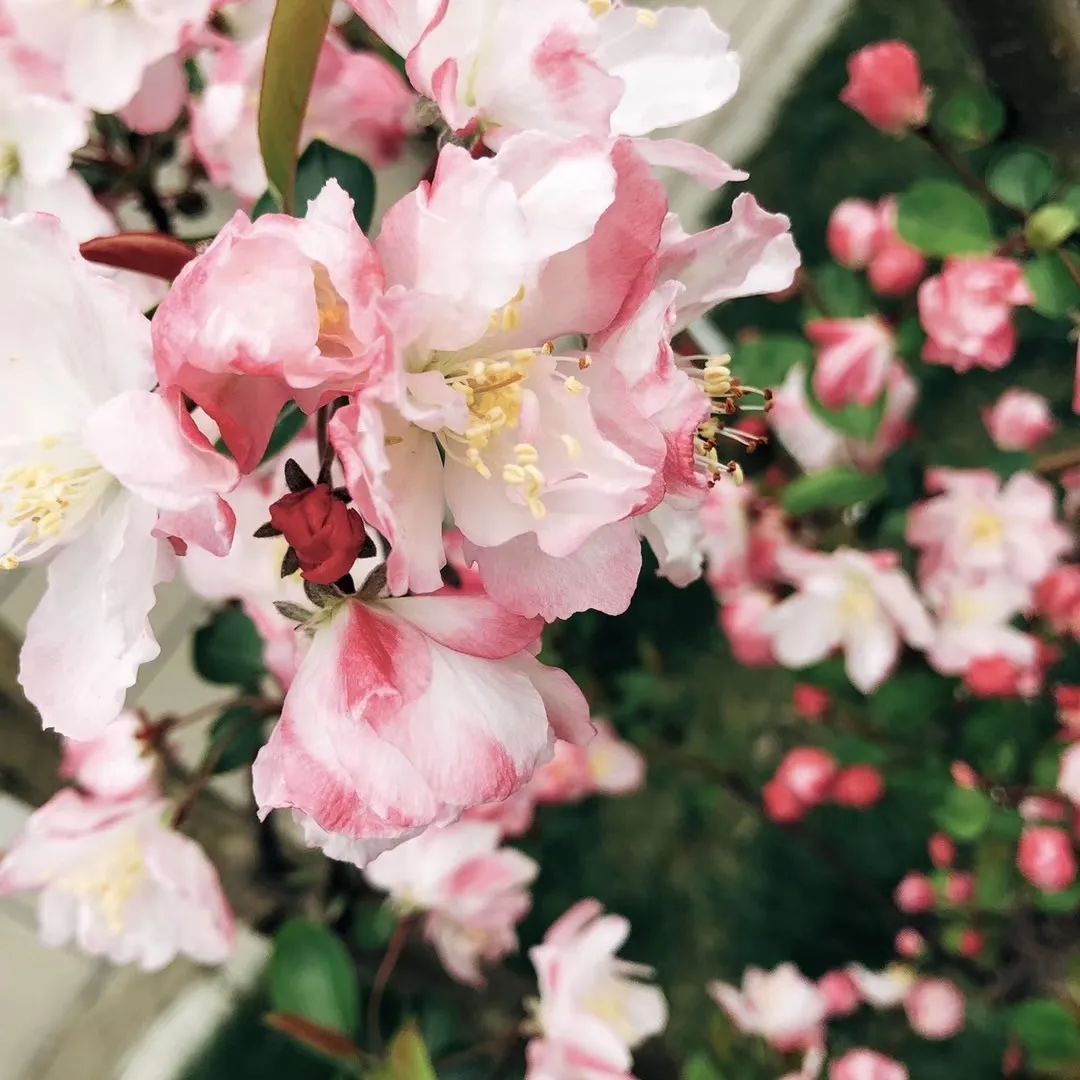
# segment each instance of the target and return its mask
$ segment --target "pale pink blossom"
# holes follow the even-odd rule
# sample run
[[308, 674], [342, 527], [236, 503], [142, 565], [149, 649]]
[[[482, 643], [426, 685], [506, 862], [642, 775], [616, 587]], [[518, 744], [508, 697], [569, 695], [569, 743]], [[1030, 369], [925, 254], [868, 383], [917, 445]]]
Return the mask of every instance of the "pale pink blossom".
[[167, 131], [177, 122], [188, 102], [189, 90], [188, 76], [181, 54], [172, 53], [153, 63], [144, 70], [139, 89], [118, 115], [128, 127], [139, 134], [148, 135]]
[[448, 972], [459, 981], [476, 986], [482, 984], [481, 962], [496, 962], [517, 948], [515, 926], [531, 907], [527, 886], [536, 878], [538, 864], [517, 850], [499, 847], [500, 831], [495, 824], [462, 821], [443, 828], [433, 827], [374, 860], [365, 870], [365, 877], [375, 887], [388, 893], [395, 909], [401, 917], [422, 913], [424, 936], [431, 942]]
[[563, 804], [578, 801], [592, 794], [623, 795], [638, 790], [644, 782], [645, 762], [639, 751], [619, 738], [607, 722], [595, 720], [596, 733], [584, 746], [557, 740], [552, 759], [538, 769], [529, 785], [535, 799], [541, 803]]
[[801, 668], [820, 662], [837, 648], [843, 649], [848, 678], [866, 694], [881, 684], [899, 657], [902, 642], [924, 650], [933, 641], [933, 629], [929, 616], [907, 578], [888, 552], [870, 554], [842, 548], [828, 554], [790, 550], [781, 555], [780, 565], [798, 590], [782, 602], [765, 618], [764, 629], [771, 635], [775, 657], [784, 667]]
[[817, 987], [825, 1001], [828, 1018], [850, 1016], [859, 1009], [861, 998], [857, 987], [848, 972], [841, 970], [834, 970], [827, 973], [818, 980]]
[[0, 863], [0, 895], [37, 892], [40, 933], [45, 944], [55, 947], [71, 943], [86, 953], [120, 964], [135, 964], [147, 971], [159, 970], [181, 954], [203, 964], [220, 964], [228, 958], [234, 943], [234, 922], [215, 870], [198, 844], [166, 825], [167, 804], [164, 800], [147, 797], [111, 801], [64, 790], [32, 814], [23, 832]]
[[720, 624], [726, 636], [734, 658], [742, 665], [750, 667], [773, 667], [777, 662], [774, 650], [773, 637], [766, 622], [776, 608], [776, 602], [771, 593], [760, 589], [744, 589], [723, 604], [720, 613]]
[[497, 826], [502, 837], [518, 837], [527, 833], [533, 825], [536, 815], [536, 801], [528, 784], [505, 799], [472, 807], [463, 813], [461, 820], [470, 821], [489, 822]]
[[918, 981], [906, 997], [904, 1004], [905, 1011], [913, 1030], [927, 1040], [945, 1040], [953, 1037], [964, 1028], [966, 1005], [962, 991], [951, 981], [939, 978], [926, 978]]
[[702, 547], [707, 566], [707, 580], [719, 599], [731, 598], [751, 581], [751, 529], [750, 506], [755, 497], [753, 486], [747, 482], [741, 485], [720, 482], [714, 485], [709, 491], [699, 511], [699, 516], [703, 529]]
[[925, 362], [950, 366], [960, 374], [976, 367], [995, 371], [1010, 363], [1016, 350], [1017, 336], [1014, 320], [1014, 308], [1034, 303], [1034, 297], [1019, 264], [1006, 257], [950, 259], [940, 274], [923, 282], [918, 294], [920, 319], [929, 338], [922, 352]]
[[551, 926], [542, 943], [528, 952], [537, 973], [540, 994], [533, 1020], [538, 1036], [529, 1043], [527, 1080], [595, 1080], [600, 1077], [627, 1080], [632, 1062], [632, 1050], [645, 1040], [663, 1030], [667, 1022], [667, 1004], [662, 991], [642, 980], [652, 975], [651, 969], [616, 957], [631, 930], [628, 921], [620, 916], [603, 914], [603, 907], [595, 900], [584, 900], [575, 905]]
[[888, 134], [899, 135], [909, 129], [924, 126], [928, 117], [930, 93], [923, 82], [921, 69], [917, 55], [906, 43], [899, 41], [884, 41], [864, 48], [852, 55], [848, 62], [849, 81], [841, 95], [841, 100], [864, 117], [870, 124]]
[[826, 800], [839, 768], [834, 758], [826, 752], [816, 747], [797, 747], [786, 754], [776, 772], [774, 779], [792, 792], [798, 800], [809, 808]]
[[912, 872], [906, 875], [901, 881], [894, 892], [894, 900], [898, 909], [906, 914], [919, 914], [924, 913], [932, 909], [936, 899], [933, 886], [928, 877], [924, 874]]
[[859, 964], [851, 964], [847, 969], [857, 987], [864, 1001], [875, 1009], [886, 1010], [898, 1007], [903, 1003], [915, 982], [915, 974], [911, 968], [905, 965], [893, 964], [880, 971], [872, 971]]
[[1080, 566], [1070, 564], [1054, 570], [1041, 581], [1036, 589], [1035, 600], [1039, 613], [1046, 618], [1057, 633], [1080, 639]]
[[333, 179], [310, 205], [304, 220], [274, 213], [252, 222], [238, 211], [206, 251], [186, 265], [153, 319], [154, 355], [161, 384], [181, 389], [219, 424], [222, 436], [245, 473], [261, 460], [282, 405], [293, 399], [309, 414], [343, 393], [363, 387], [380, 387], [392, 378], [392, 353], [379, 303], [385, 284], [375, 253], [353, 218], [351, 200]]
[[1049, 893], [1061, 892], [1070, 887], [1076, 879], [1078, 870], [1077, 860], [1071, 839], [1065, 831], [1052, 825], [1026, 826], [1021, 836], [1017, 852], [1016, 864], [1022, 875], [1037, 888]]
[[84, 792], [105, 799], [119, 799], [152, 793], [155, 789], [156, 760], [143, 736], [145, 732], [144, 723], [136, 713], [123, 712], [104, 729], [99, 737], [85, 741], [65, 740], [59, 776], [73, 782]]
[[896, 360], [896, 346], [893, 333], [879, 317], [870, 316], [862, 319], [820, 319], [806, 325], [806, 335], [818, 348], [813, 377], [814, 390], [821, 403], [830, 409], [840, 409], [850, 404], [869, 406], [874, 404], [885, 390], [889, 374]]
[[817, 1045], [822, 1041], [827, 1010], [826, 999], [816, 985], [800, 973], [793, 964], [785, 963], [769, 972], [751, 966], [744, 972], [741, 990], [729, 984], [717, 981], [709, 985], [709, 993], [743, 1033], [760, 1036], [781, 1053]]
[[5, 570], [52, 552], [46, 593], [29, 622], [21, 657], [20, 682], [47, 726], [74, 738], [95, 738], [119, 714], [140, 665], [159, 652], [147, 619], [157, 583], [172, 574], [172, 553], [166, 538], [223, 554], [232, 542], [233, 515], [221, 496], [236, 484], [236, 468], [201, 437], [179, 399], [154, 392], [149, 325], [122, 288], [89, 267], [54, 217], [29, 215], [0, 223], [0, 261], [5, 275], [0, 303], [0, 349], [5, 357], [9, 392], [0, 403], [0, 418], [8, 440], [0, 454], [0, 565]]
[[946, 878], [944, 892], [945, 899], [948, 903], [956, 905], [964, 905], [969, 903], [974, 899], [976, 888], [976, 880], [973, 874], [967, 872], [951, 871]]
[[262, 817], [277, 808], [293, 808], [322, 847], [328, 843], [325, 834], [351, 847], [348, 857], [358, 865], [433, 825], [452, 822], [468, 807], [503, 799], [520, 789], [550, 753], [554, 736], [580, 742], [591, 735], [587, 705], [567, 675], [534, 659], [541, 623], [508, 613], [484, 596], [446, 593], [438, 595], [376, 600], [348, 599], [320, 613], [312, 622], [312, 642], [288, 691], [280, 720], [253, 765], [253, 788]]
[[6, 0], [6, 10], [19, 39], [62, 67], [65, 87], [72, 99], [101, 113], [117, 112], [136, 96], [148, 67], [179, 49], [186, 32], [201, 27], [209, 14], [212, 0], [133, 0], [123, 3], [72, 4], [69, 0]]
[[848, 1052], [833, 1062], [830, 1067], [829, 1080], [909, 1080], [909, 1073], [906, 1067], [899, 1062], [875, 1051], [867, 1049], [856, 1049]]
[[927, 471], [926, 489], [937, 495], [911, 508], [907, 529], [907, 541], [922, 552], [918, 574], [925, 590], [962, 572], [966, 577], [994, 574], [1006, 579], [1003, 588], [1018, 584], [1030, 587], [1043, 579], [1073, 545], [1068, 530], [1056, 520], [1055, 492], [1047, 482], [1028, 472], [1017, 472], [1004, 484], [989, 470], [959, 470], [939, 468]]
[[1003, 393], [993, 406], [983, 411], [983, 421], [993, 441], [1000, 449], [1030, 451], [1049, 436], [1057, 426], [1053, 418], [1048, 401], [1044, 396], [1024, 389], [1012, 388]]
[[926, 948], [925, 938], [917, 931], [912, 928], [905, 928], [898, 932], [894, 944], [895, 952], [904, 959], [914, 959], [923, 954]]
[[878, 212], [874, 204], [862, 199], [846, 199], [837, 205], [830, 216], [826, 236], [826, 240], [830, 253], [837, 262], [850, 269], [861, 270], [868, 266], [877, 248], [879, 228]]
[[[324, 42], [317, 64], [299, 149], [316, 138], [361, 158], [376, 169], [397, 160], [414, 125], [416, 98], [394, 67], [372, 52], [352, 52], [332, 33]], [[192, 107], [192, 147], [215, 185], [231, 189], [242, 199], [252, 203], [268, 188], [257, 132], [257, 107], [267, 42], [265, 34], [240, 43], [225, 40], [199, 58], [207, 77], [207, 85]]]

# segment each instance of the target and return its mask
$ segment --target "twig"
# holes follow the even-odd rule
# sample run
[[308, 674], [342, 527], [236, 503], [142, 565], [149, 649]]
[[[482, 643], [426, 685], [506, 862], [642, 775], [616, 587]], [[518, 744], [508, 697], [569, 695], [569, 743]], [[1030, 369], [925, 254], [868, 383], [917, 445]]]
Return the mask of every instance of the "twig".
[[386, 988], [404, 949], [412, 926], [412, 918], [403, 918], [396, 927], [375, 975], [368, 1003], [368, 1013], [367, 1018], [369, 1042], [376, 1051], [381, 1053], [383, 1042], [380, 1021], [381, 1007]]
[[1034, 466], [1036, 472], [1045, 474], [1060, 472], [1080, 464], [1080, 447], [1073, 447], [1042, 456], [1036, 459]]

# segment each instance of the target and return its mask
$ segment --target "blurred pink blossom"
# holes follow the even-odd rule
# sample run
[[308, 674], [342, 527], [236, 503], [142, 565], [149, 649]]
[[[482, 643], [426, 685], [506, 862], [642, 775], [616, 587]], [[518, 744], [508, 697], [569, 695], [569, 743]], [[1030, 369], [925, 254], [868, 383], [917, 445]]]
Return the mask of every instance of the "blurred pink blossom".
[[864, 117], [870, 124], [888, 134], [899, 135], [911, 128], [924, 126], [928, 117], [930, 92], [924, 85], [918, 57], [911, 47], [901, 41], [884, 41], [866, 47], [852, 55], [848, 62], [849, 81], [841, 95], [841, 100]]
[[1049, 403], [1043, 395], [1019, 388], [1012, 388], [1005, 391], [992, 407], [983, 411], [983, 420], [991, 438], [998, 447], [1004, 450], [1030, 451], [1049, 436], [1057, 426], [1050, 409]]

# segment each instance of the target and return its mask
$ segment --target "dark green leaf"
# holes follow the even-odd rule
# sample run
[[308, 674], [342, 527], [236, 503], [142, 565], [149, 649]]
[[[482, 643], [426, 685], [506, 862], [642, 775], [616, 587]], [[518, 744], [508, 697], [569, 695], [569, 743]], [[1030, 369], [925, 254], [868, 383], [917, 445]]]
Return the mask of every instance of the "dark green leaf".
[[952, 706], [953, 688], [949, 680], [926, 671], [911, 671], [897, 674], [883, 684], [871, 697], [868, 704], [870, 718], [880, 729], [899, 735], [913, 731], [918, 732]]
[[996, 161], [987, 174], [988, 187], [1007, 205], [1026, 211], [1033, 209], [1045, 199], [1051, 190], [1055, 181], [1053, 164], [1049, 156], [1038, 150], [1022, 148], [1010, 151]]
[[1056, 1001], [1044, 999], [1025, 1002], [1014, 1010], [1011, 1026], [1013, 1033], [1023, 1045], [1030, 1057], [1030, 1065], [1037, 1069], [1053, 1069], [1059, 1066], [1076, 1064], [1080, 1059], [1080, 1025], [1075, 1017]]
[[210, 747], [221, 747], [214, 769], [214, 773], [225, 773], [251, 764], [264, 742], [263, 720], [259, 712], [249, 707], [240, 706], [226, 709], [214, 722], [210, 730]]
[[295, 213], [296, 165], [300, 136], [317, 62], [329, 25], [333, 0], [277, 0], [270, 29], [259, 104], [258, 127], [261, 151], [270, 186], [287, 213]]
[[310, 144], [301, 157], [297, 167], [296, 192], [296, 209], [300, 217], [305, 215], [309, 201], [317, 197], [329, 180], [334, 179], [352, 199], [354, 216], [361, 228], [366, 230], [370, 227], [375, 201], [375, 178], [369, 166], [361, 159], [316, 139]]
[[723, 1080], [723, 1076], [707, 1053], [697, 1053], [688, 1060], [683, 1067], [680, 1080]]
[[971, 147], [982, 146], [994, 141], [1001, 133], [1004, 127], [1006, 114], [1002, 102], [984, 88], [958, 90], [948, 100], [941, 113], [940, 120], [946, 131], [955, 138]]
[[272, 191], [268, 190], [262, 194], [253, 207], [250, 216], [253, 221], [267, 214], [278, 213], [282, 212], [281, 204]]
[[265, 462], [281, 453], [289, 444], [304, 428], [308, 421], [308, 417], [293, 403], [289, 403], [283, 409], [277, 421], [265, 454], [263, 460]]
[[216, 613], [209, 622], [197, 630], [194, 636], [194, 665], [201, 676], [209, 682], [247, 687], [257, 685], [266, 674], [263, 658], [263, 642], [250, 618], [239, 607], [229, 606]]
[[996, 245], [989, 216], [983, 205], [965, 189], [951, 182], [931, 180], [919, 182], [900, 197], [898, 207], [898, 231], [903, 239], [926, 254], [938, 257], [991, 252]]
[[781, 495], [781, 501], [786, 511], [796, 516], [827, 508], [843, 508], [861, 502], [874, 501], [886, 493], [886, 482], [880, 474], [866, 474], [848, 469], [834, 469], [799, 478], [791, 483]]
[[1034, 900], [1035, 907], [1048, 914], [1061, 915], [1071, 914], [1080, 908], [1080, 881], [1060, 892], [1052, 893], [1037, 890]]
[[856, 318], [867, 314], [874, 304], [869, 286], [864, 277], [835, 263], [827, 263], [814, 271], [814, 281], [820, 301], [820, 310], [814, 306], [809, 313], [812, 318], [822, 317], [835, 318]]
[[385, 947], [390, 940], [400, 920], [388, 904], [367, 904], [359, 910], [353, 925], [353, 939], [361, 948], [373, 950]]
[[991, 819], [992, 804], [987, 796], [976, 790], [953, 787], [948, 792], [945, 799], [936, 812], [936, 820], [942, 829], [958, 840], [967, 841], [973, 840], [985, 830]]
[[741, 344], [737, 347], [732, 366], [733, 372], [743, 383], [761, 388], [771, 388], [780, 385], [792, 367], [798, 364], [809, 364], [813, 357], [813, 349], [805, 339], [796, 335], [774, 334]]
[[276, 935], [268, 973], [269, 997], [275, 1011], [293, 1014], [329, 1029], [349, 1035], [355, 1031], [359, 1017], [359, 992], [355, 967], [343, 944], [326, 928], [307, 920], [296, 918], [285, 923]]
[[1064, 266], [1059, 255], [1047, 253], [1036, 257], [1028, 263], [1025, 270], [1028, 283], [1035, 295], [1034, 309], [1048, 318], [1065, 318], [1071, 311], [1080, 309], [1080, 288]]

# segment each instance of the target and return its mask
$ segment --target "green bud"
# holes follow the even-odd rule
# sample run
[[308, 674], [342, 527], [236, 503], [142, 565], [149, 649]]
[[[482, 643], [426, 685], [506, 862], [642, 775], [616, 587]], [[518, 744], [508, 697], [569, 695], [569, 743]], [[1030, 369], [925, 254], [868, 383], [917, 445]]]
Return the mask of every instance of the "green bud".
[[1040, 251], [1054, 250], [1062, 245], [1080, 226], [1080, 217], [1072, 207], [1057, 202], [1044, 206], [1031, 215], [1025, 227], [1025, 237], [1033, 249]]

